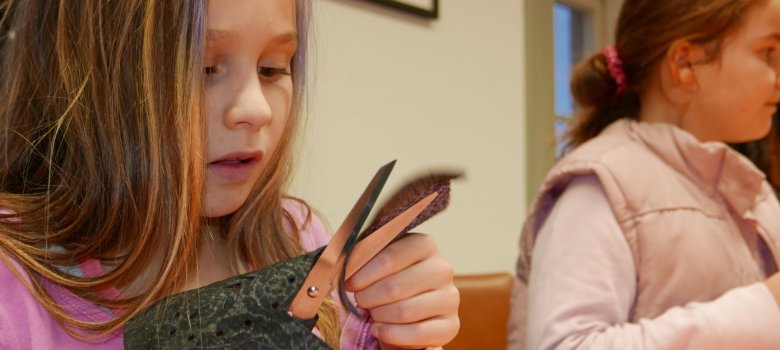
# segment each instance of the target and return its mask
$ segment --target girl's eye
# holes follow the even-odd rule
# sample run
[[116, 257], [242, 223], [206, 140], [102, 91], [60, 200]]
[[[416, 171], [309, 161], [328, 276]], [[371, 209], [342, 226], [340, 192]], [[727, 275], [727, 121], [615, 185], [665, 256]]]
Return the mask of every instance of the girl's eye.
[[778, 62], [777, 51], [774, 47], [770, 47], [763, 50], [764, 59], [765, 59], [768, 64], [774, 67]]
[[204, 72], [206, 76], [209, 76], [214, 74], [217, 72], [217, 68], [214, 66], [207, 66], [204, 68]]
[[282, 78], [282, 76], [287, 76], [291, 75], [290, 71], [286, 68], [261, 67], [258, 67], [257, 71], [259, 75], [269, 81], [275, 81]]

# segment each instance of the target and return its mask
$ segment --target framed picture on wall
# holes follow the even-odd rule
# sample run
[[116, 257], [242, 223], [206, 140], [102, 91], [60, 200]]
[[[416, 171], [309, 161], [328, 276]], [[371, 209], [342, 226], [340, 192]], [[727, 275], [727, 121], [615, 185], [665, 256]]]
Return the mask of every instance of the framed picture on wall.
[[364, 0], [366, 1], [379, 4], [419, 16], [432, 19], [438, 18], [438, 4], [439, 0]]

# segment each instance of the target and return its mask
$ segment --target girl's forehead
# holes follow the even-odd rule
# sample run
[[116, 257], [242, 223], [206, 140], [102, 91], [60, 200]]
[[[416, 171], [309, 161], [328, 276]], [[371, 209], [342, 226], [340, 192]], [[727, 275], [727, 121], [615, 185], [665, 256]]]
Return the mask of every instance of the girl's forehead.
[[780, 33], [780, 0], [771, 0], [763, 2], [758, 2], [750, 8], [743, 21], [743, 30], [749, 31], [748, 35], [763, 36], [771, 35], [775, 33]]
[[207, 29], [217, 31], [239, 33], [249, 32], [253, 35], [259, 35], [281, 31], [295, 31], [296, 25], [295, 0], [209, 0], [207, 4]]
[[726, 33], [722, 35], [723, 43], [721, 51], [737, 48], [745, 48], [753, 50], [757, 47], [765, 45], [770, 42], [775, 42], [780, 36], [780, 0], [768, 0], [768, 1], [757, 3], [749, 7], [741, 17], [740, 21], [736, 24]]

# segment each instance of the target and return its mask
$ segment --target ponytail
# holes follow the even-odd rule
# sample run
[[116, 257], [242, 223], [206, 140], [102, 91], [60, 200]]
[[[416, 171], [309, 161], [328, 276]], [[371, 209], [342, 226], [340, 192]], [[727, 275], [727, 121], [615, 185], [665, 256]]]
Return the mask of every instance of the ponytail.
[[[573, 98], [578, 107], [567, 136], [569, 148], [575, 147], [595, 137], [611, 123], [625, 117], [636, 118], [641, 102], [634, 86], [629, 85], [621, 66], [620, 72], [615, 72], [614, 63], [611, 73], [609, 60], [604, 53], [598, 53], [581, 62], [575, 67], [570, 86]], [[619, 84], [620, 76], [621, 72], [623, 81]]]

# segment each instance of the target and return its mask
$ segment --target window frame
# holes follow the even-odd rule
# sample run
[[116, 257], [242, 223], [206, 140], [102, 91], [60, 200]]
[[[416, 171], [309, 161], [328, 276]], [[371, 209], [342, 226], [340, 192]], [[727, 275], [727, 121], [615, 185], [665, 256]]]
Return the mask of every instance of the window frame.
[[525, 83], [526, 99], [526, 130], [525, 134], [526, 158], [526, 203], [530, 203], [549, 170], [555, 162], [556, 140], [555, 124], [558, 117], [555, 112], [554, 59], [554, 32], [553, 9], [556, 2], [590, 12], [589, 18], [594, 29], [593, 35], [586, 36], [586, 40], [591, 40], [595, 48], [604, 47], [611, 39], [622, 0], [525, 0], [525, 41], [526, 45], [525, 62], [526, 79]]

